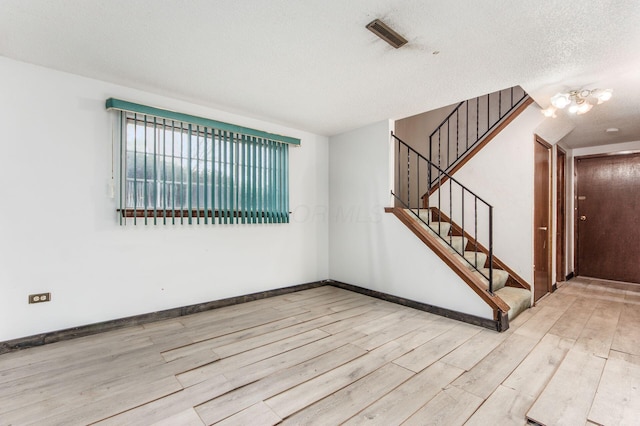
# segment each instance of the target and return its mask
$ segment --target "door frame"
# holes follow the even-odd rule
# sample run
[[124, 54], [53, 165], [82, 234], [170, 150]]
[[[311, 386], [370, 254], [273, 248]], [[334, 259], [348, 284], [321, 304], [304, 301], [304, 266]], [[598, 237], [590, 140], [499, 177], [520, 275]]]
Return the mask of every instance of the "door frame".
[[566, 162], [567, 158], [566, 151], [556, 144], [556, 235], [556, 282], [561, 282], [566, 280], [566, 245], [567, 241], [566, 234], [566, 199], [567, 201], [566, 192]]
[[[545, 294], [551, 293], [553, 290], [552, 279], [552, 264], [554, 254], [552, 248], [552, 244], [554, 232], [553, 221], [553, 182], [552, 145], [538, 135], [534, 133], [534, 144], [539, 143], [548, 150], [548, 156], [549, 172], [547, 177], [549, 198], [547, 207], [548, 223], [546, 246], [548, 247], [546, 260], [547, 268], [547, 288]], [[534, 259], [531, 259], [535, 262], [535, 255], [536, 243], [535, 232], [537, 231], [535, 221], [535, 212], [539, 206], [536, 206], [535, 199], [535, 160], [534, 163], [534, 218], [533, 229], [534, 235], [533, 239], [534, 247]], [[532, 294], [535, 305], [535, 277], [536, 273], [534, 268], [533, 274], [534, 294]]]
[[626, 151], [603, 153], [585, 155], [574, 157], [573, 165], [574, 185], [573, 189], [574, 193], [573, 195], [574, 201], [574, 215], [573, 226], [574, 242], [573, 240], [574, 247], [573, 251], [575, 276], [580, 276], [579, 265], [579, 258], [578, 254], [579, 246], [578, 237], [579, 231], [578, 220], [579, 222], [578, 207], [578, 182], [579, 178], [578, 173], [578, 160], [612, 156], [628, 155], [632, 155], [640, 153], [640, 150], [629, 150], [631, 151]]

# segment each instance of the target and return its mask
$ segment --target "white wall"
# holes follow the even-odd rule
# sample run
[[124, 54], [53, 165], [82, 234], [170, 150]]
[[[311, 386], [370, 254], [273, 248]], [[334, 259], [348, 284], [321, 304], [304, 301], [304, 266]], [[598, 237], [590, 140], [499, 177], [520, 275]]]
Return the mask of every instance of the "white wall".
[[[328, 269], [328, 138], [124, 87], [0, 58], [0, 131], [2, 135], [0, 162], [0, 341], [107, 320], [329, 278]], [[111, 172], [111, 117], [103, 105], [109, 96], [301, 138], [302, 147], [290, 149], [290, 202], [293, 216], [290, 224], [240, 226], [119, 226], [116, 220], [114, 200], [107, 196], [107, 182]], [[52, 302], [27, 305], [27, 294], [51, 291]]]
[[329, 236], [329, 253], [330, 275], [332, 279], [450, 309], [492, 319], [491, 309], [448, 267], [404, 225], [392, 214], [384, 213], [384, 206], [391, 206], [390, 191], [392, 186], [393, 152], [390, 140], [390, 122], [385, 121], [330, 138], [329, 173], [330, 211]]
[[640, 141], [632, 141], [630, 142], [595, 146], [582, 148], [566, 149], [567, 153], [567, 168], [566, 172], [567, 198], [567, 251], [567, 275], [571, 272], [575, 272], [575, 253], [574, 248], [575, 228], [575, 217], [576, 207], [575, 202], [577, 194], [575, 194], [575, 163], [574, 159], [581, 156], [616, 153], [628, 151], [640, 151]]
[[[532, 230], [534, 203], [534, 130], [544, 118], [538, 106], [533, 103], [455, 174], [455, 178], [494, 207], [494, 254], [504, 262], [529, 283], [533, 285], [533, 234]], [[483, 243], [486, 239], [481, 228], [479, 232]], [[468, 202], [465, 208], [466, 215], [471, 213]], [[472, 217], [467, 217], [466, 223], [473, 223]], [[441, 202], [448, 203], [446, 196]], [[483, 221], [479, 220], [479, 228]], [[435, 205], [432, 199], [430, 205]]]

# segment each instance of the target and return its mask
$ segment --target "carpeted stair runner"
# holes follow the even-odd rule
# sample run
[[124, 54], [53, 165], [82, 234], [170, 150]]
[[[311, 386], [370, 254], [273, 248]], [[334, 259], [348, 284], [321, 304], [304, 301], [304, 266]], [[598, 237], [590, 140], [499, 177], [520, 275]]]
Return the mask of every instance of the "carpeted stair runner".
[[[425, 210], [415, 211], [407, 210], [416, 221], [415, 214], [419, 214], [420, 218], [425, 222], [429, 222], [429, 225], [419, 221], [420, 224], [434, 236], [439, 236], [438, 241], [446, 247], [448, 251], [459, 257], [463, 257], [467, 261], [465, 263], [468, 268], [474, 271], [473, 273], [479, 277], [482, 283], [488, 288], [488, 284], [489, 268], [486, 268], [487, 262], [487, 256], [484, 252], [469, 250], [468, 244], [468, 239], [461, 236], [452, 235], [451, 224], [447, 222], [430, 221], [431, 212], [425, 208]], [[494, 294], [501, 298], [510, 308], [508, 312], [509, 320], [513, 319], [523, 311], [527, 309], [531, 306], [531, 292], [526, 289], [508, 286], [506, 285], [509, 278], [509, 272], [494, 267], [493, 271], [493, 290]], [[475, 270], [472, 265], [475, 265], [480, 271]], [[464, 252], [464, 256], [459, 254]]]

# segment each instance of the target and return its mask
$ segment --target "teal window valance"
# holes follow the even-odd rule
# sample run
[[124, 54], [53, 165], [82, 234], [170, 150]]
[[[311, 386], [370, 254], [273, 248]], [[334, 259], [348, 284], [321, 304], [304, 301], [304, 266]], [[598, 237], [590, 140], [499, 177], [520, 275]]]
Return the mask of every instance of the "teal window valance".
[[300, 145], [300, 139], [266, 132], [210, 119], [168, 110], [144, 105], [113, 98], [109, 98], [106, 102], [107, 111], [111, 109], [141, 114], [154, 117], [182, 122], [209, 128], [214, 128], [236, 134], [240, 134], [294, 145]]

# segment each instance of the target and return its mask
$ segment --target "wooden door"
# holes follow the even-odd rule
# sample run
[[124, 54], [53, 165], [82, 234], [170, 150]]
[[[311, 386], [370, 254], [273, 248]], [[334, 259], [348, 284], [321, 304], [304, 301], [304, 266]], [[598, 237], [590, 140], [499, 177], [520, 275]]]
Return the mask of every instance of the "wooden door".
[[551, 213], [551, 146], [536, 135], [534, 158], [534, 212], [534, 301], [538, 300], [550, 291], [551, 283]]
[[632, 154], [585, 157], [576, 158], [577, 200], [577, 247], [576, 270], [578, 275], [611, 280], [640, 283], [640, 153]]
[[556, 165], [556, 179], [557, 183], [556, 206], [557, 206], [556, 213], [556, 282], [566, 281], [566, 258], [565, 254], [566, 242], [566, 188], [565, 175], [566, 153], [557, 146]]

